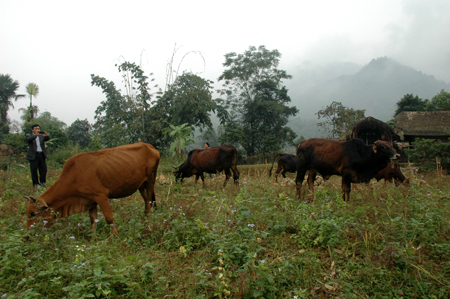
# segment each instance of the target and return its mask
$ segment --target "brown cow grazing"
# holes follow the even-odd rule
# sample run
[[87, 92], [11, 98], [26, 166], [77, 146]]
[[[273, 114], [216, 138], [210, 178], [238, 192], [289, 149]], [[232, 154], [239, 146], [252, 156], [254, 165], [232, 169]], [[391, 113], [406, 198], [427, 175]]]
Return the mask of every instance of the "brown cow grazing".
[[106, 221], [111, 227], [113, 233], [119, 234], [114, 225], [113, 214], [109, 202], [109, 198], [120, 198], [129, 196], [139, 190], [144, 200], [146, 214], [151, 212], [152, 203], [156, 207], [154, 187], [160, 154], [152, 145], [140, 142], [135, 144], [125, 145], [93, 152], [77, 154], [66, 161], [61, 174], [57, 181], [47, 190], [37, 198], [27, 196], [28, 202], [26, 213], [28, 219], [27, 226], [28, 231], [35, 222], [43, 220], [45, 224], [50, 223], [54, 218], [67, 217], [75, 213], [89, 211], [91, 227], [95, 232], [97, 214], [97, 205], [99, 205], [104, 215]]
[[401, 171], [399, 166], [398, 163], [394, 162], [389, 162], [387, 166], [376, 174], [374, 177], [377, 181], [379, 181], [384, 178], [385, 182], [390, 182], [394, 181], [397, 186], [401, 185], [402, 184], [408, 186], [409, 184], [409, 180], [408, 178], [407, 180]]
[[386, 167], [390, 160], [400, 157], [387, 141], [376, 141], [374, 145], [365, 145], [363, 141], [359, 139], [354, 139], [347, 141], [341, 141], [319, 138], [313, 138], [301, 142], [297, 148], [298, 165], [296, 181], [297, 194], [297, 198], [301, 198], [301, 188], [305, 174], [309, 169], [308, 184], [311, 191], [314, 192], [314, 180], [318, 171], [326, 180], [332, 175], [338, 175], [342, 177], [342, 188], [343, 198], [346, 202], [350, 199], [351, 183], [359, 183], [368, 182], [381, 170]]
[[297, 170], [297, 157], [296, 155], [288, 154], [277, 154], [274, 158], [271, 169], [270, 168], [269, 174], [269, 178], [271, 177], [272, 173], [273, 166], [278, 157], [278, 167], [275, 173], [275, 178], [277, 182], [278, 182], [277, 178], [280, 172], [284, 178], [286, 178], [285, 174], [288, 172], [295, 173]]
[[215, 173], [223, 171], [225, 172], [226, 178], [223, 186], [225, 187], [231, 175], [230, 168], [233, 173], [234, 182], [237, 187], [239, 184], [238, 180], [240, 174], [237, 168], [238, 153], [236, 147], [229, 145], [225, 145], [221, 146], [205, 149], [194, 149], [189, 152], [187, 160], [177, 168], [176, 167], [174, 173], [176, 180], [182, 179], [196, 175], [195, 182], [201, 177], [204, 186], [205, 184], [204, 177], [204, 173]]

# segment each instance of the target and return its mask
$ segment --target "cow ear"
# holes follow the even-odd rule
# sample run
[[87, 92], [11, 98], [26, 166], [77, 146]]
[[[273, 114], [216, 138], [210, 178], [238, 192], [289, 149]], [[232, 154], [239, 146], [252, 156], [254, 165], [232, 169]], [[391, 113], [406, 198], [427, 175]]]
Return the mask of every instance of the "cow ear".
[[30, 199], [33, 200], [34, 203], [36, 203], [36, 199], [34, 197], [30, 196], [25, 196], [23, 197], [29, 201]]
[[373, 149], [374, 153], [377, 153], [377, 146], [375, 145], [374, 144]]
[[37, 200], [38, 201], [40, 206], [43, 207], [48, 208], [48, 205], [47, 204], [44, 200], [39, 197]]

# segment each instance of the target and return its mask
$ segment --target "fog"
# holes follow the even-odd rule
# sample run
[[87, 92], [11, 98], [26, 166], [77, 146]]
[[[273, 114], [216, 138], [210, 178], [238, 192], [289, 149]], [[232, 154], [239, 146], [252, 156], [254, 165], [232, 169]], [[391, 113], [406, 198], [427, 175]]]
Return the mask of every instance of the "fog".
[[[306, 72], [314, 68], [332, 69], [333, 64], [346, 62], [348, 68], [336, 70], [336, 75], [350, 72], [369, 63], [374, 58], [386, 56], [438, 79], [450, 82], [450, 37], [449, 1], [302, 1], [126, 1], [21, 1], [5, 0], [0, 2], [0, 74], [9, 74], [21, 84], [18, 93], [25, 94], [25, 86], [32, 81], [40, 87], [40, 93], [34, 102], [41, 112], [47, 111], [68, 125], [77, 119], [87, 119], [93, 124], [95, 110], [105, 98], [100, 88], [90, 86], [90, 74], [95, 74], [115, 82], [120, 87], [121, 81], [115, 64], [124, 60], [140, 63], [147, 74], [152, 73], [162, 89], [165, 83], [166, 65], [176, 46], [175, 64], [182, 70], [191, 71], [205, 78], [216, 81], [223, 71], [224, 54], [231, 52], [242, 53], [250, 46], [265, 45], [268, 50], [278, 49], [282, 54], [279, 67], [295, 77], [286, 85], [308, 89], [316, 83]], [[29, 99], [25, 98], [14, 103], [15, 108], [9, 110], [10, 119], [19, 120], [19, 109], [29, 106]], [[200, 52], [189, 54], [181, 61], [183, 55], [192, 51]], [[331, 71], [323, 76], [335, 76]]]

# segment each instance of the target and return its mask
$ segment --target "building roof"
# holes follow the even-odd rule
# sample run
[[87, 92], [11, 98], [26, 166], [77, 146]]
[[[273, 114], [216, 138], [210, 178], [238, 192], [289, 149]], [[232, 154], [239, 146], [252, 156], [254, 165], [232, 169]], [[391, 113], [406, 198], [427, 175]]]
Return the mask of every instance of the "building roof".
[[395, 132], [403, 138], [403, 136], [427, 136], [431, 137], [436, 136], [450, 136], [450, 111], [402, 111], [395, 119]]

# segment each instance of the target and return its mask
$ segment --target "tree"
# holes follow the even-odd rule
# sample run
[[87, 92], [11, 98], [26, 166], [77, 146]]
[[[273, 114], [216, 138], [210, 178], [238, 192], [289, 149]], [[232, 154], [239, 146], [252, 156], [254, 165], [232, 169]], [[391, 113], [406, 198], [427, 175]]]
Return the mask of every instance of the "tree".
[[100, 87], [106, 96], [106, 101], [102, 101], [100, 105], [95, 112], [96, 123], [94, 125], [94, 130], [96, 136], [102, 134], [103, 146], [113, 147], [119, 145], [141, 141], [153, 144], [156, 147], [158, 147], [158, 140], [162, 135], [161, 131], [158, 127], [160, 124], [158, 114], [154, 111], [150, 111], [152, 94], [149, 84], [150, 78], [145, 75], [140, 66], [126, 61], [117, 66], [124, 80], [126, 90], [126, 94], [122, 94], [119, 88], [117, 89], [115, 83], [104, 78], [93, 74], [91, 76], [91, 85]]
[[19, 87], [18, 81], [14, 81], [9, 74], [3, 75], [2, 73], [0, 76], [0, 118], [1, 124], [0, 122], [1, 131], [5, 134], [9, 133], [8, 126], [8, 120], [7, 113], [10, 107], [14, 107], [13, 104], [13, 100], [16, 101], [25, 95], [20, 95], [16, 94]]
[[325, 119], [322, 121], [317, 123], [318, 128], [327, 135], [327, 138], [336, 138], [347, 132], [349, 130], [359, 122], [365, 118], [365, 109], [361, 110], [356, 110], [352, 108], [348, 108], [344, 106], [339, 102], [333, 101], [331, 104], [320, 110], [316, 114], [319, 119]]
[[76, 119], [67, 129], [67, 134], [72, 141], [80, 146], [86, 148], [90, 143], [92, 139], [90, 134], [89, 134], [92, 129], [92, 127], [87, 119], [83, 120]]
[[399, 114], [404, 111], [425, 111], [427, 106], [428, 100], [423, 100], [417, 96], [413, 96], [413, 94], [406, 94], [400, 101], [396, 103], [397, 107], [397, 109], [395, 112], [394, 117], [395, 117]]
[[33, 107], [32, 100], [33, 96], [36, 97], [39, 93], [39, 88], [37, 84], [33, 83], [29, 83], [26, 87], [26, 90], [30, 97], [30, 104], [29, 108], [30, 116], [30, 120], [34, 118], [37, 114], [35, 111], [37, 112], [37, 106], [35, 110]]
[[431, 111], [449, 111], [450, 109], [450, 94], [449, 92], [445, 92], [445, 90], [441, 90], [438, 94], [433, 97], [427, 104], [426, 110]]
[[292, 101], [288, 95], [288, 91], [282, 84], [282, 80], [292, 78], [283, 70], [278, 69], [279, 62], [281, 55], [278, 50], [269, 51], [263, 46], [251, 47], [243, 54], [229, 53], [225, 55], [225, 61], [223, 65], [226, 69], [218, 80], [224, 82], [223, 87], [219, 92], [225, 99], [218, 100], [220, 106], [216, 109], [225, 133], [220, 137], [221, 141], [241, 145], [249, 156], [270, 151], [277, 151], [293, 141], [297, 135], [290, 128], [286, 127], [289, 117], [296, 115], [299, 110], [295, 107], [288, 107], [287, 104]]
[[212, 98], [212, 82], [192, 73], [184, 72], [183, 74], [175, 79], [174, 83], [168, 86], [168, 89], [158, 101], [158, 103], [164, 110], [164, 116], [167, 122], [177, 126], [186, 123], [190, 126], [197, 126], [202, 132], [204, 127], [211, 127], [212, 125], [210, 114], [215, 111], [216, 103]]
[[169, 152], [172, 152], [175, 156], [176, 154], [181, 161], [189, 145], [194, 143], [194, 129], [187, 124], [189, 123], [185, 123], [179, 126], [175, 126], [169, 123], [169, 128], [164, 131], [163, 133], [168, 136], [171, 140], [175, 140], [170, 144]]

